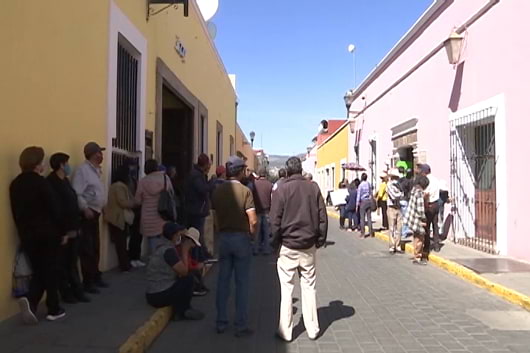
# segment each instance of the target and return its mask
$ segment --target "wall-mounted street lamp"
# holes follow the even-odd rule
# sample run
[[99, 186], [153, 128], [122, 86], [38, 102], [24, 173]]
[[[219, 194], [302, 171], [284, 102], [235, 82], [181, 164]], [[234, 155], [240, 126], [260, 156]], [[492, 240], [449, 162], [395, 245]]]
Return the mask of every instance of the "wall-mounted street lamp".
[[255, 135], [256, 135], [254, 131], [251, 131], [250, 133], [251, 145], [252, 149], [253, 148], [254, 138], [255, 140]]
[[459, 34], [454, 30], [449, 37], [449, 38], [444, 41], [444, 45], [447, 53], [448, 59], [450, 64], [455, 65], [459, 62], [461, 54], [462, 46], [464, 38], [461, 34]]
[[347, 116], [349, 115], [349, 111], [352, 104], [353, 104], [354, 98], [354, 94], [353, 90], [348, 90], [344, 96], [344, 102], [347, 109]]

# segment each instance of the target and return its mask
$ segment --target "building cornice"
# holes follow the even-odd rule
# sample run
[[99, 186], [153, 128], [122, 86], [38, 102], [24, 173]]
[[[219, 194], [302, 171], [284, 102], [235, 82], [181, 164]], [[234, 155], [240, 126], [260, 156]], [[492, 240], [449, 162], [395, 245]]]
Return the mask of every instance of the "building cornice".
[[357, 88], [353, 89], [353, 98], [357, 99], [359, 95], [369, 87], [415, 40], [416, 40], [426, 27], [427, 27], [450, 5], [455, 1], [453, 0], [436, 0], [433, 3], [418, 20], [396, 44], [366, 77]]

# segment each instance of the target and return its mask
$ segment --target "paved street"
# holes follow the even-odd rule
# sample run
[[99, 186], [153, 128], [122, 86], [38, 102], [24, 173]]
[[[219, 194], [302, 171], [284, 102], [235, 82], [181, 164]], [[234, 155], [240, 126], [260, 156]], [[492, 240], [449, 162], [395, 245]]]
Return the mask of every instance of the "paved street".
[[[296, 326], [294, 343], [285, 343], [275, 338], [279, 300], [279, 288], [275, 271], [275, 258], [257, 257], [253, 264], [251, 299], [251, 321], [256, 333], [251, 338], [236, 339], [230, 331], [222, 335], [214, 333], [216, 269], [208, 274], [208, 283], [212, 291], [208, 296], [194, 300], [194, 306], [206, 312], [208, 317], [202, 322], [172, 322], [151, 348], [150, 353], [177, 351], [196, 352], [253, 352], [274, 353], [293, 352], [308, 353], [312, 352], [415, 353], [445, 353], [449, 352], [472, 353], [530, 353], [530, 313], [498, 298], [433, 266], [420, 267], [410, 264], [407, 255], [388, 255], [386, 244], [375, 239], [359, 239], [351, 233], [339, 232], [334, 219], [330, 218], [329, 246], [319, 252], [317, 286], [320, 324], [323, 334], [317, 342], [309, 341], [301, 323]], [[300, 321], [301, 303], [296, 300], [296, 324]], [[295, 298], [301, 298], [297, 291]]]

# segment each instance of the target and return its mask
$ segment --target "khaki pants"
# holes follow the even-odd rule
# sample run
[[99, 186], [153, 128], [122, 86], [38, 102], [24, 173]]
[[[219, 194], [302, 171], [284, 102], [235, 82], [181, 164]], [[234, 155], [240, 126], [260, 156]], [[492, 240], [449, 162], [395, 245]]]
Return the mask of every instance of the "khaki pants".
[[414, 257], [414, 259], [420, 260], [422, 259], [424, 243], [425, 235], [423, 234], [418, 233], [414, 233], [413, 236]]
[[279, 333], [285, 340], [292, 341], [293, 321], [292, 298], [294, 287], [295, 275], [298, 271], [300, 277], [302, 312], [305, 327], [310, 338], [316, 338], [320, 331], [319, 327], [316, 303], [316, 291], [315, 287], [316, 283], [316, 247], [304, 250], [295, 250], [282, 246], [277, 264], [277, 269], [281, 287], [281, 298], [279, 328]]
[[389, 247], [395, 249], [399, 248], [400, 246], [402, 230], [402, 216], [400, 208], [389, 207], [387, 210], [389, 225], [390, 234], [389, 237]]

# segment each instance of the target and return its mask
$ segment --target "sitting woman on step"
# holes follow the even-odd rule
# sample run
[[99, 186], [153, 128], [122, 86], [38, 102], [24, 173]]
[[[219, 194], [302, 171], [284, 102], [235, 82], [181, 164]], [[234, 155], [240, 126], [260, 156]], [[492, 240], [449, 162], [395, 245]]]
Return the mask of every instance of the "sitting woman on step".
[[[193, 279], [189, 272], [189, 256], [190, 250], [196, 246], [200, 246], [198, 235], [188, 231], [184, 226], [171, 222], [169, 222], [164, 225], [162, 238], [156, 245], [150, 258], [147, 268], [147, 277], [148, 285], [146, 295], [147, 302], [152, 306], [156, 308], [160, 308], [168, 306], [173, 306], [173, 320], [201, 320], [205, 314], [191, 308], [190, 304], [193, 293]], [[180, 251], [177, 251], [176, 244], [180, 244]]]

